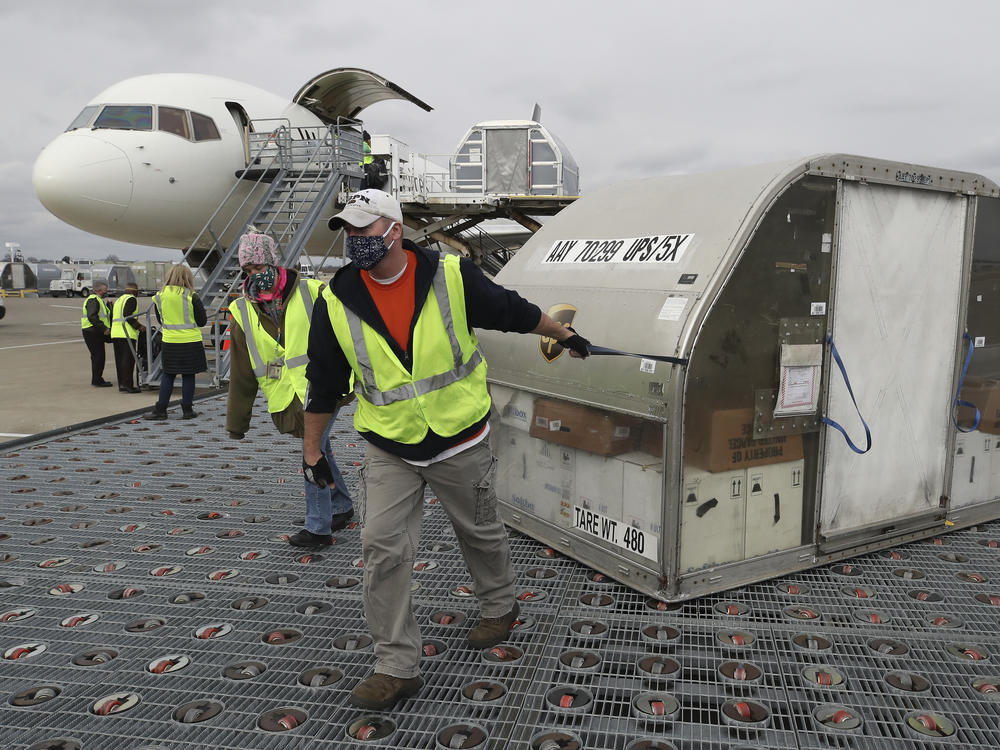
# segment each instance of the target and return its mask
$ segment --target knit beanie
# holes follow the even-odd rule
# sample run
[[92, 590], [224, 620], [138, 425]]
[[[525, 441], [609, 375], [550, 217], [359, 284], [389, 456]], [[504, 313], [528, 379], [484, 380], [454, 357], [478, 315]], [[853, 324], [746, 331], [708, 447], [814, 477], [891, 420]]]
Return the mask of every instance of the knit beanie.
[[238, 250], [239, 263], [241, 267], [251, 264], [271, 265], [276, 266], [281, 265], [277, 255], [274, 240], [266, 234], [254, 232], [248, 232], [240, 238]]

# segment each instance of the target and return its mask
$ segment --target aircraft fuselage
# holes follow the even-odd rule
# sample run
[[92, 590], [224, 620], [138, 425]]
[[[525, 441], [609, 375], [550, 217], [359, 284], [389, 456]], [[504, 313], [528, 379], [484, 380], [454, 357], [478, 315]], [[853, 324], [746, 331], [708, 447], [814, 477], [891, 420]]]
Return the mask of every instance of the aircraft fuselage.
[[[33, 183], [39, 198], [48, 210], [63, 221], [91, 233], [128, 243], [182, 249], [189, 247], [218, 206], [235, 187], [227, 217], [242, 203], [253, 186], [235, 177], [247, 164], [246, 126], [260, 130], [283, 124], [312, 130], [323, 123], [306, 108], [247, 84], [218, 77], [195, 74], [163, 74], [135, 77], [113, 85], [93, 98], [70, 128], [47, 145], [34, 164]], [[325, 228], [318, 229], [310, 245], [328, 247], [331, 236]], [[230, 233], [242, 231], [241, 221], [236, 221]], [[246, 214], [256, 200], [246, 201]]]

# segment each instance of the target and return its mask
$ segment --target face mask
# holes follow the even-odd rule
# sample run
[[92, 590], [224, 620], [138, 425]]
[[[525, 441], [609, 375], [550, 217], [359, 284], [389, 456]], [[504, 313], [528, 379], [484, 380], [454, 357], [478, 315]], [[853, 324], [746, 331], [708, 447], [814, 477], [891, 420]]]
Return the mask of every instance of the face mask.
[[249, 285], [263, 291], [270, 290], [274, 285], [276, 276], [274, 266], [268, 266], [266, 270], [260, 273], [249, 275]]
[[394, 242], [394, 239], [389, 246], [384, 245], [384, 240], [397, 222], [392, 222], [386, 232], [379, 236], [347, 236], [346, 241], [346, 251], [348, 258], [360, 268], [368, 270], [374, 267], [383, 260]]

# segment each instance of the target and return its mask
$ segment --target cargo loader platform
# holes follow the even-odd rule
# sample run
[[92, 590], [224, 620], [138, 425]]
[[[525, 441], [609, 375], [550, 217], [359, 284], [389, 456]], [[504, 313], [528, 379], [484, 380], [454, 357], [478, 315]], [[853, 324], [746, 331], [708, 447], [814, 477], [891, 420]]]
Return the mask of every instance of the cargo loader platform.
[[[479, 615], [447, 516], [428, 494], [412, 599], [425, 642], [424, 689], [389, 713], [368, 713], [348, 706], [348, 693], [374, 663], [362, 609], [359, 528], [344, 529], [329, 548], [312, 552], [290, 548], [281, 535], [295, 531], [304, 512], [297, 442], [275, 438], [260, 403], [252, 439], [234, 443], [222, 432], [225, 398], [202, 400], [194, 422], [114, 420], [95, 428], [0, 450], [0, 746], [5, 748], [113, 750], [381, 748], [652, 749], [701, 750], [729, 748], [994, 748], [1000, 738], [1000, 523], [989, 524], [674, 605], [648, 598], [514, 531], [510, 536], [522, 614], [506, 645], [482, 652], [468, 647], [465, 637]], [[352, 491], [364, 448], [345, 413], [334, 428], [334, 451]]]

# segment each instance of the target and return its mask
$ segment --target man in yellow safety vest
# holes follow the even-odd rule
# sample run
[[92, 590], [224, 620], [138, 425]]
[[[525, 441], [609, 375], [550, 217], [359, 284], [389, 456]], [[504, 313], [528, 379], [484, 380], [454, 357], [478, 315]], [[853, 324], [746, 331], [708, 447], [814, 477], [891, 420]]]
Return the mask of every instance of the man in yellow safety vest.
[[92, 379], [91, 384], [96, 387], [110, 387], [112, 383], [103, 379], [103, 372], [106, 358], [105, 349], [106, 342], [110, 340], [111, 318], [111, 313], [104, 299], [107, 294], [108, 288], [106, 283], [102, 281], [96, 281], [93, 285], [92, 293], [84, 300], [81, 324], [83, 337], [90, 354], [91, 362]]
[[467, 636], [472, 647], [489, 648], [505, 640], [519, 611], [514, 595], [514, 577], [505, 529], [499, 517], [493, 481], [496, 463], [488, 439], [491, 400], [486, 385], [486, 366], [473, 327], [547, 335], [578, 357], [589, 356], [588, 341], [549, 317], [535, 305], [489, 280], [473, 262], [455, 255], [440, 255], [403, 240], [401, 205], [391, 195], [373, 188], [354, 193], [343, 210], [329, 221], [331, 228], [347, 231], [346, 252], [351, 261], [338, 272], [315, 305], [310, 335], [303, 469], [307, 478], [322, 484], [331, 480], [319, 447], [323, 429], [337, 400], [350, 391], [352, 372], [357, 403], [354, 426], [369, 445], [360, 473], [359, 506], [363, 555], [365, 616], [374, 641], [375, 673], [355, 686], [349, 702], [369, 710], [385, 710], [420, 690], [421, 635], [411, 608], [412, 563], [418, 546], [425, 485], [429, 485], [450, 518], [482, 609], [480, 623]]

